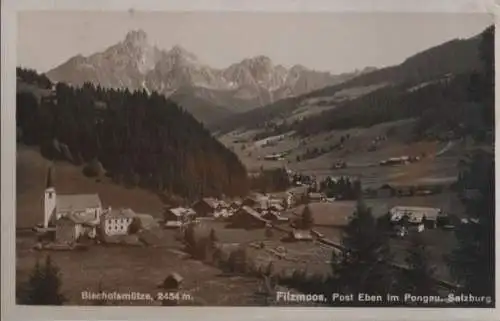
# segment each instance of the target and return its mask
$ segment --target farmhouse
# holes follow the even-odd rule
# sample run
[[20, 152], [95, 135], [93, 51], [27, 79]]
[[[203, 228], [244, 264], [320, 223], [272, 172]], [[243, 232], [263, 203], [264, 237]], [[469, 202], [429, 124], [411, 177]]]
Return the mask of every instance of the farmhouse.
[[441, 210], [437, 208], [423, 207], [415, 207], [395, 206], [389, 211], [391, 222], [396, 223], [402, 223], [406, 217], [409, 224], [419, 225], [422, 224], [428, 228], [435, 228], [437, 225], [438, 218], [444, 215]]
[[305, 186], [299, 186], [290, 189], [287, 191], [291, 194], [292, 204], [293, 205], [294, 205], [301, 201], [303, 198], [307, 196], [308, 188]]
[[56, 221], [56, 225], [55, 238], [56, 242], [61, 243], [69, 243], [69, 244], [77, 242], [81, 237], [85, 236], [93, 240], [96, 236], [96, 229], [97, 223], [94, 221], [88, 221], [83, 218], [76, 215], [70, 215], [63, 216]]
[[390, 197], [394, 194], [394, 190], [390, 185], [386, 184], [383, 184], [377, 191], [377, 197], [382, 198], [386, 198]]
[[192, 209], [190, 208], [180, 207], [177, 207], [173, 208], [167, 208], [164, 213], [164, 221], [167, 222], [182, 222], [193, 218], [196, 216], [196, 212]]
[[271, 202], [270, 203], [268, 206], [268, 210], [277, 212], [281, 212], [285, 210], [285, 209], [281, 204], [277, 203], [276, 204]]
[[242, 203], [243, 206], [247, 206], [252, 207], [256, 206], [265, 207], [265, 203], [266, 205], [269, 200], [269, 197], [263, 194], [259, 193], [252, 193], [252, 194], [245, 198]]
[[309, 193], [308, 196], [309, 201], [316, 202], [321, 202], [326, 200], [326, 198], [324, 194], [323, 193], [311, 192], [313, 193]]
[[289, 221], [290, 220], [286, 217], [284, 217], [277, 213], [269, 211], [267, 211], [261, 215], [262, 218], [268, 221], [272, 222], [276, 224], [285, 223]]
[[287, 239], [287, 240], [292, 241], [311, 241], [313, 240], [313, 236], [310, 230], [303, 230], [295, 229], [291, 231], [290, 231], [288, 236]]
[[218, 212], [222, 211], [221, 210], [229, 208], [229, 206], [226, 202], [209, 197], [206, 197], [194, 203], [192, 207], [198, 217], [205, 217], [214, 216]]
[[271, 194], [270, 204], [278, 203], [283, 206], [287, 208], [293, 206], [294, 198], [292, 193], [288, 192], [283, 192], [279, 193], [275, 193]]
[[215, 199], [206, 197], [208, 198], [203, 198], [199, 200], [192, 205], [193, 210], [196, 212], [197, 216], [202, 217], [213, 216], [218, 206], [218, 205]]
[[415, 189], [413, 187], [409, 186], [397, 186], [399, 187], [395, 187], [397, 197], [398, 196], [403, 197], [407, 196], [411, 196], [415, 193]]
[[114, 209], [107, 212], [103, 215], [102, 226], [104, 233], [109, 236], [120, 235], [127, 235], [129, 231], [129, 228], [133, 220], [136, 215], [132, 210], [127, 208], [128, 209]]
[[231, 218], [231, 224], [233, 227], [248, 228], [262, 228], [266, 226], [267, 221], [259, 215], [260, 214], [253, 209], [247, 206], [244, 206], [234, 214]]
[[393, 166], [397, 165], [406, 164], [410, 162], [410, 157], [408, 156], [403, 156], [399, 157], [393, 157], [386, 160], [381, 161], [379, 164], [382, 166]]
[[229, 209], [232, 210], [238, 210], [242, 205], [242, 201], [236, 200], [232, 202], [229, 205]]

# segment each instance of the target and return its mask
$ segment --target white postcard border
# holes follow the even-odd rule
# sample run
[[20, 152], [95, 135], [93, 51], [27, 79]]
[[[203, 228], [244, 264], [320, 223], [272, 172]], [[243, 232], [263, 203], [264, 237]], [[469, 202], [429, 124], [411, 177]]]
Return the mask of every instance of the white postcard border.
[[[227, 308], [203, 307], [196, 308], [178, 307], [165, 308], [157, 307], [35, 307], [15, 306], [15, 193], [16, 189], [15, 174], [15, 80], [17, 28], [16, 12], [23, 10], [89, 10], [186, 11], [249, 11], [272, 12], [446, 12], [454, 13], [465, 12], [480, 12], [489, 13], [495, 16], [495, 25], [499, 23], [499, 6], [492, 1], [456, 0], [420, 0], [416, 1], [384, 0], [375, 1], [329, 0], [195, 0], [188, 1], [157, 0], [89, 0], [81, 1], [59, 0], [6, 0], [2, 2], [1, 23], [1, 58], [1, 135], [2, 141], [1, 188], [1, 231], [2, 255], [1, 282], [2, 286], [1, 301], [2, 319], [11, 320], [180, 320], [252, 320], [263, 319], [302, 320], [306, 319], [321, 320], [499, 320], [498, 309], [454, 308], [426, 309], [392, 308]], [[495, 32], [495, 56], [497, 60], [500, 55], [499, 33]], [[496, 294], [499, 288], [498, 266], [500, 261], [497, 246], [496, 257]], [[496, 244], [499, 244], [498, 232], [500, 224], [497, 219], [496, 228]], [[496, 124], [499, 120], [498, 103], [496, 103]], [[496, 165], [496, 182], [500, 176]], [[496, 198], [500, 200], [500, 193], [497, 187]], [[496, 127], [496, 138], [500, 134], [500, 129]], [[500, 77], [496, 75], [495, 80], [498, 85]], [[499, 94], [500, 90], [497, 85], [495, 95]]]

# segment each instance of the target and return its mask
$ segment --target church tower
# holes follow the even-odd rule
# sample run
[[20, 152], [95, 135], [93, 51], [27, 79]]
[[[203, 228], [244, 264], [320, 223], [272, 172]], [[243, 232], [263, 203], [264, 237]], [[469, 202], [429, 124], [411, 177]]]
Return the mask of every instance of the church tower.
[[44, 228], [47, 228], [50, 220], [55, 211], [56, 205], [56, 193], [53, 182], [52, 171], [52, 165], [48, 170], [46, 183], [46, 187], [44, 195]]

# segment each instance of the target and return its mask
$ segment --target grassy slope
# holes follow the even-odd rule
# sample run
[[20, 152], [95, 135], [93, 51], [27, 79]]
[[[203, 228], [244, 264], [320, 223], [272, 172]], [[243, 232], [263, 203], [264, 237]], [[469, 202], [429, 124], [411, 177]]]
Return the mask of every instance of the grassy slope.
[[[246, 143], [233, 143], [236, 138], [249, 136], [244, 134], [228, 135], [221, 137], [221, 141], [233, 148], [240, 158], [250, 171], [259, 170], [260, 166], [269, 167], [287, 166], [291, 169], [317, 175], [320, 179], [324, 175], [345, 175], [360, 176], [365, 186], [372, 185], [379, 186], [385, 182], [405, 184], [410, 184], [428, 177], [444, 178], [456, 176], [457, 172], [456, 164], [464, 151], [460, 144], [455, 144], [453, 148], [441, 156], [406, 166], [389, 167], [367, 166], [388, 158], [406, 155], [418, 155], [423, 152], [431, 155], [436, 153], [448, 143], [442, 142], [414, 142], [408, 143], [412, 128], [412, 120], [407, 120], [381, 124], [367, 128], [353, 128], [348, 130], [334, 131], [313, 136], [303, 139], [288, 137], [274, 146], [264, 147], [257, 147], [252, 142]], [[296, 161], [297, 155], [303, 156], [307, 149], [320, 148], [326, 148], [337, 143], [341, 136], [350, 134], [351, 139], [345, 143], [345, 150], [335, 150], [312, 159]], [[376, 151], [370, 153], [367, 149], [371, 142], [376, 136], [387, 134], [388, 139]], [[284, 162], [262, 160], [265, 155], [285, 151], [292, 151]], [[339, 159], [344, 159], [348, 164], [348, 168], [340, 170], [331, 170], [332, 165]], [[241, 149], [242, 145], [246, 145], [245, 150]]]

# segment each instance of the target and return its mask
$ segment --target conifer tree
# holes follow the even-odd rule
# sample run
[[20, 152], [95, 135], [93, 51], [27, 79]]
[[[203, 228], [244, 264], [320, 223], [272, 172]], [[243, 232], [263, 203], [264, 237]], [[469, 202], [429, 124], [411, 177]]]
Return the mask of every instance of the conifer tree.
[[360, 200], [357, 205], [355, 212], [344, 233], [342, 243], [344, 250], [340, 254], [336, 255], [338, 261], [332, 263], [333, 273], [340, 291], [354, 294], [363, 293], [385, 295], [390, 292], [393, 285], [394, 276], [392, 270], [388, 267], [387, 263], [392, 261], [392, 257], [388, 243], [387, 235], [379, 229], [370, 209]]
[[28, 281], [25, 291], [21, 297], [21, 304], [34, 305], [62, 305], [66, 300], [66, 299], [61, 292], [61, 280], [59, 268], [53, 264], [50, 255], [48, 255], [43, 266], [37, 261]]
[[410, 246], [407, 251], [407, 256], [405, 261], [409, 270], [401, 271], [401, 277], [398, 281], [398, 286], [402, 293], [411, 293], [412, 295], [423, 296], [437, 295], [437, 287], [434, 279], [435, 267], [430, 264], [429, 257], [429, 253], [426, 245], [419, 234], [414, 234], [410, 240]]
[[476, 295], [494, 295], [495, 272], [495, 235], [494, 231], [495, 221], [495, 181], [493, 156], [483, 152], [478, 152], [470, 161], [468, 168], [463, 175], [463, 181], [459, 183], [463, 189], [476, 189], [479, 193], [479, 197], [463, 200], [469, 219], [469, 224], [460, 224], [456, 231], [456, 236], [458, 243], [457, 247], [451, 254], [449, 258], [451, 272], [463, 287], [463, 291]]
[[305, 205], [302, 213], [301, 216], [300, 224], [302, 229], [310, 229], [313, 227], [314, 223], [314, 218], [308, 204], [306, 203]]

